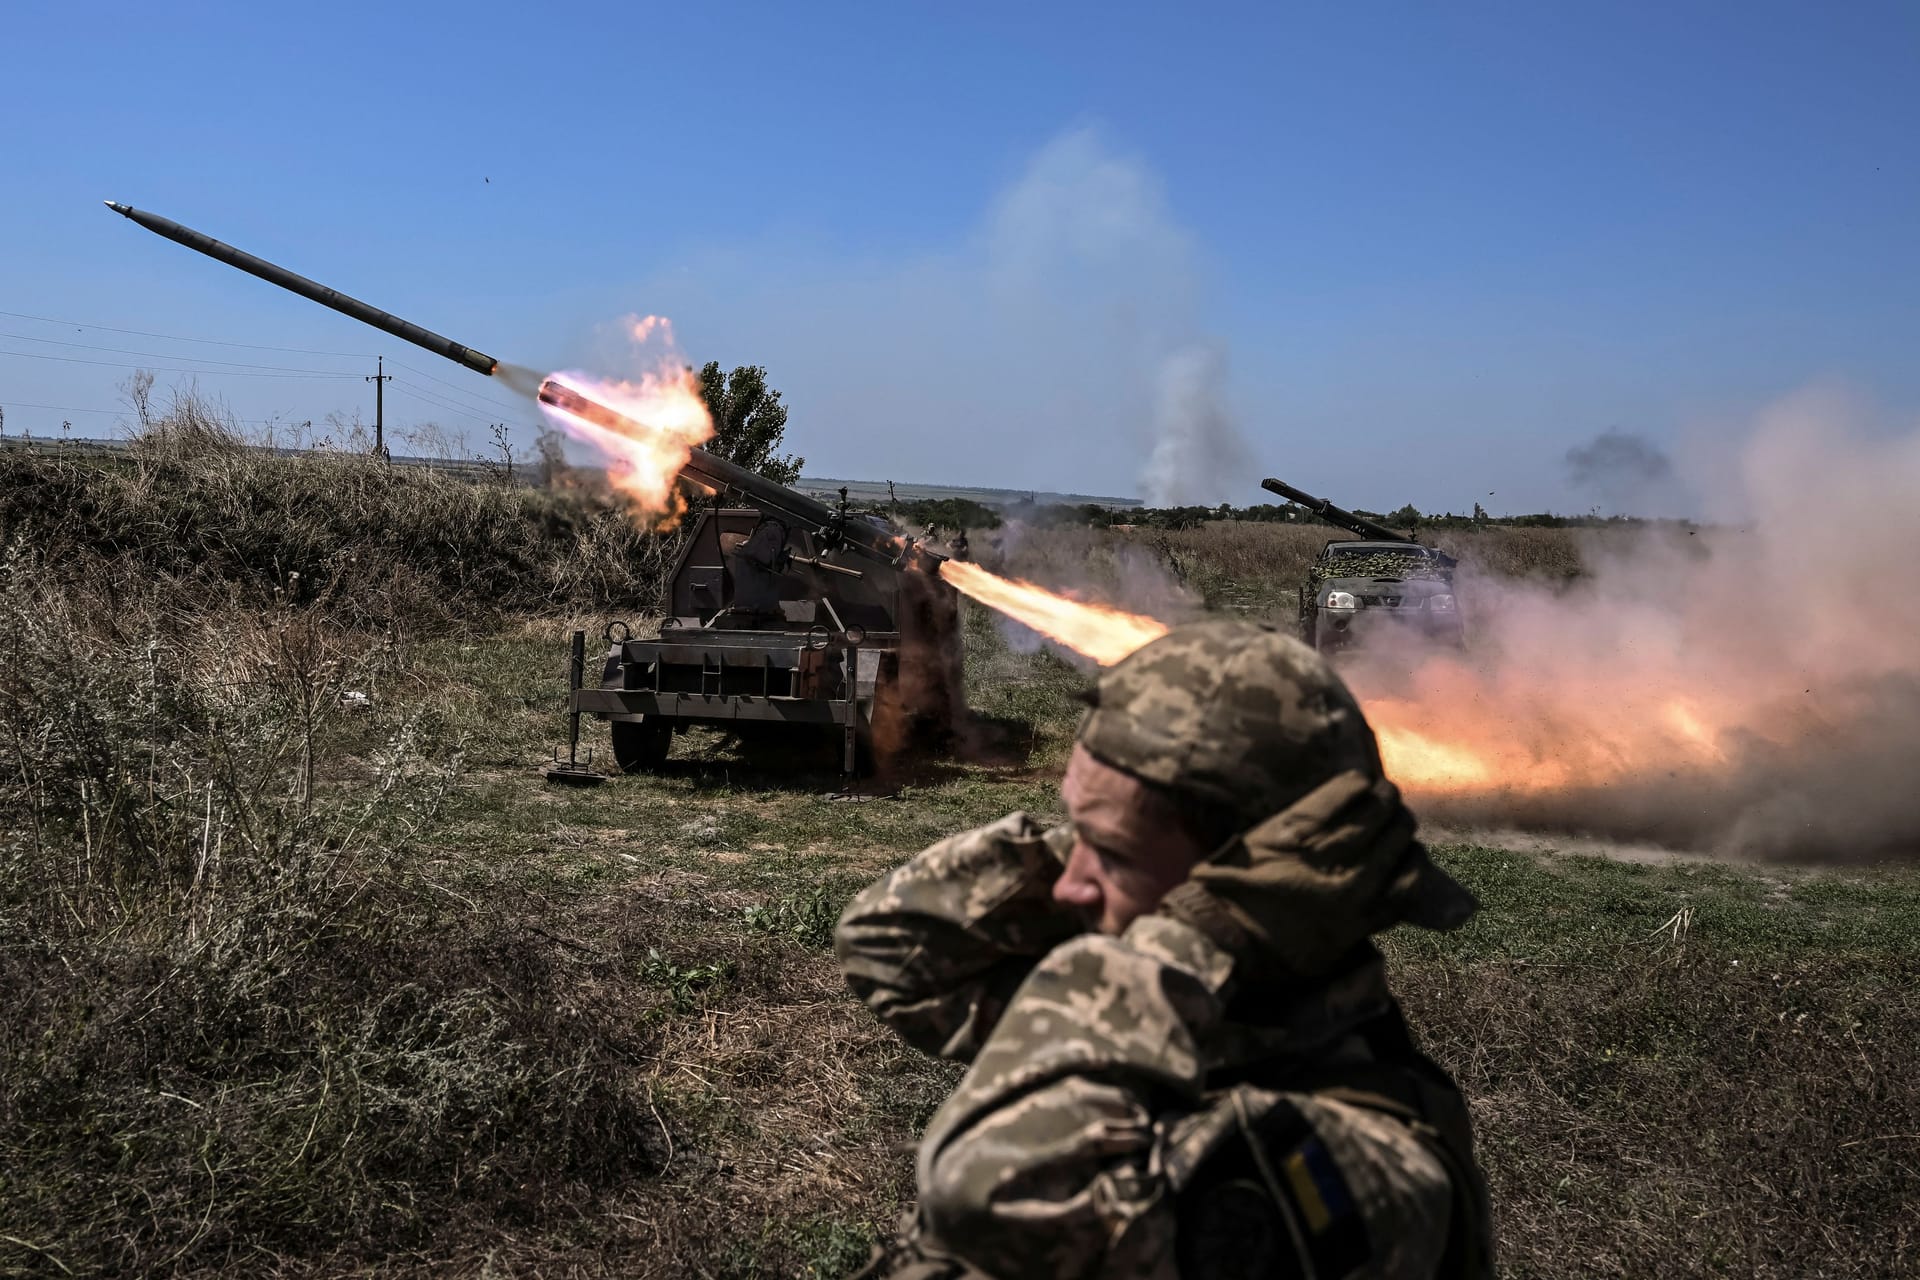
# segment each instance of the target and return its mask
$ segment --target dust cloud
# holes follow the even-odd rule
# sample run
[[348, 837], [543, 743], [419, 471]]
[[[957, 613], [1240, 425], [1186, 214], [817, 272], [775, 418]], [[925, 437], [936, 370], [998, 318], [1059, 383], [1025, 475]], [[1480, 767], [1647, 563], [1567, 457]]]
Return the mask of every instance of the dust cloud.
[[[1615, 526], [1585, 534], [1583, 576], [1566, 583], [1477, 573], [1471, 539], [1463, 540], [1459, 593], [1469, 620], [1470, 647], [1438, 649], [1382, 628], [1338, 661], [1377, 732], [1389, 771], [1436, 829], [1546, 833], [1586, 848], [1694, 851], [1744, 859], [1851, 862], [1920, 856], [1920, 558], [1920, 429], [1890, 430], [1845, 398], [1811, 392], [1780, 404], [1719, 454], [1698, 453], [1698, 474], [1672, 477], [1707, 496], [1703, 522]], [[1069, 594], [1176, 622], [1201, 608], [1151, 549], [1077, 529], [1025, 530], [1014, 526], [997, 534], [990, 555], [1002, 570]], [[1017, 649], [1046, 643], [1014, 622], [1001, 624]]]
[[1920, 556], [1920, 429], [1878, 430], [1862, 407], [1834, 394], [1806, 393], [1767, 412], [1742, 444], [1689, 480], [1709, 500], [1708, 520], [1695, 530], [1662, 524], [1633, 539], [1597, 538], [1586, 547], [1588, 575], [1563, 589], [1462, 575], [1472, 646], [1465, 655], [1380, 647], [1348, 668], [1397, 776], [1424, 814], [1442, 822], [1572, 832], [1739, 856], [1844, 861], [1920, 855]]

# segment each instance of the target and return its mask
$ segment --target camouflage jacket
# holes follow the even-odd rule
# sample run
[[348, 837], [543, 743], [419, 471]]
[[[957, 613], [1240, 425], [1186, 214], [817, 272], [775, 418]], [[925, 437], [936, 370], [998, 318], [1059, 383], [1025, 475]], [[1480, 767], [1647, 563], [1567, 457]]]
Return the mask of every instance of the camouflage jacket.
[[[1145, 915], [1118, 937], [1092, 933], [1049, 898], [1072, 838], [1065, 827], [1043, 832], [1025, 813], [935, 844], [859, 895], [841, 918], [836, 945], [850, 986], [905, 1040], [926, 1052], [973, 1064], [929, 1125], [918, 1153], [919, 1208], [874, 1274], [922, 1277], [1174, 1277], [1213, 1274], [1416, 1277], [1441, 1276], [1458, 1186], [1478, 1173], [1450, 1177], [1450, 1163], [1413, 1119], [1331, 1096], [1349, 1068], [1362, 1083], [1373, 1053], [1357, 1030], [1395, 1012], [1373, 949], [1332, 981], [1285, 994], [1229, 993], [1231, 961], [1202, 934], [1169, 916]], [[1256, 1181], [1289, 1201], [1281, 1221], [1293, 1238], [1275, 1241], [1273, 1270], [1247, 1270], [1259, 1225], [1234, 1220], [1234, 1190], [1218, 1176], [1252, 1131], [1267, 1135]], [[1312, 1090], [1286, 1087], [1311, 1076]]]

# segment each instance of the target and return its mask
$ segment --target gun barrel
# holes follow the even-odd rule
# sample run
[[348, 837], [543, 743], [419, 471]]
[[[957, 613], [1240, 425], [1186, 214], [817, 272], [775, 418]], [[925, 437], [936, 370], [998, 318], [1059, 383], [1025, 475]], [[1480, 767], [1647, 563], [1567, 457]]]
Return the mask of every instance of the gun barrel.
[[105, 205], [154, 233], [288, 290], [485, 375], [493, 375], [499, 363], [494, 358], [399, 317], [166, 218], [108, 200]]
[[1316, 497], [1275, 478], [1267, 478], [1262, 481], [1262, 487], [1301, 505], [1334, 524], [1366, 537], [1387, 541], [1413, 543], [1414, 539], [1369, 519], [1334, 505], [1328, 500]]

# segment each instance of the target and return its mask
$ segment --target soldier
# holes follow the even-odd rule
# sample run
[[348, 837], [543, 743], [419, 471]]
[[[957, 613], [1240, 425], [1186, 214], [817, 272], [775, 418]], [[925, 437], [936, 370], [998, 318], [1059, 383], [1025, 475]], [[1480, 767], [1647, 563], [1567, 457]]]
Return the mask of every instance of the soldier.
[[836, 946], [850, 985], [909, 1044], [972, 1066], [929, 1125], [918, 1153], [919, 1206], [867, 1274], [903, 1277], [1477, 1277], [1491, 1274], [1490, 1220], [1463, 1099], [1447, 1075], [1414, 1047], [1369, 935], [1399, 923], [1453, 929], [1475, 910], [1473, 897], [1428, 859], [1356, 702], [1323, 660], [1295, 640], [1246, 622], [1210, 621], [1176, 629], [1106, 672], [1090, 695], [1062, 788], [1071, 823], [1045, 831], [1023, 812], [935, 844], [862, 893], [841, 917]]

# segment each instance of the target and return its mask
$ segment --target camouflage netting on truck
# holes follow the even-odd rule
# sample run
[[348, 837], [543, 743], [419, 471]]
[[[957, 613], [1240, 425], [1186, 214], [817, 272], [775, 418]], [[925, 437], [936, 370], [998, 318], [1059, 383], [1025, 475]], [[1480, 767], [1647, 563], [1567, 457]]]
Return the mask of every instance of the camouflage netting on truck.
[[1337, 552], [1324, 561], [1316, 561], [1311, 567], [1312, 580], [1317, 583], [1336, 578], [1389, 578], [1451, 581], [1451, 571], [1443, 561], [1422, 553], [1387, 550], [1376, 550], [1363, 552]]

